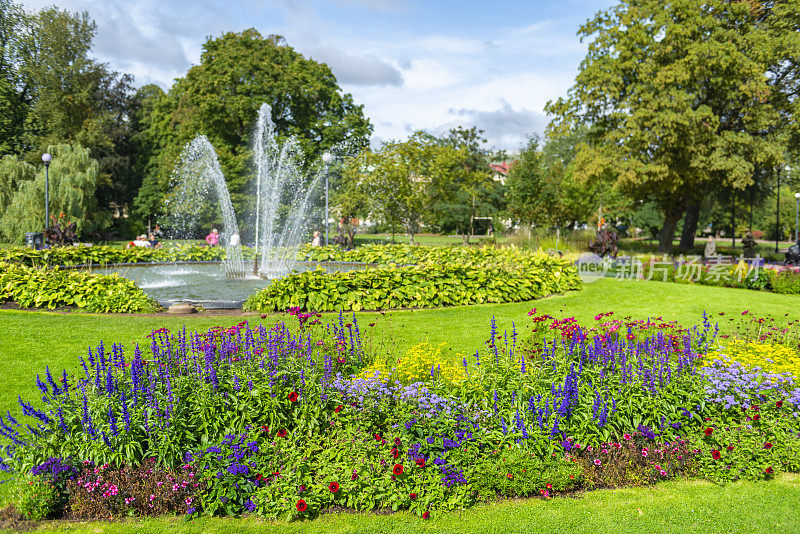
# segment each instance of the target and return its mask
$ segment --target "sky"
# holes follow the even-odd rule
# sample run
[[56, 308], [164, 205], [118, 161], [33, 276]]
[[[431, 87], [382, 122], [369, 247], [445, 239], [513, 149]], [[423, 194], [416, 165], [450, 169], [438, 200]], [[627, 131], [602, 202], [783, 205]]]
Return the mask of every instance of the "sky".
[[[133, 0], [57, 0], [58, 7], [72, 11], [87, 11], [97, 24], [93, 55], [116, 71], [134, 74], [136, 86], [155, 82], [167, 91], [175, 78], [183, 77], [191, 66], [199, 63], [203, 42], [226, 32], [255, 28], [263, 35], [278, 34], [303, 55], [328, 64], [344, 91], [351, 93], [374, 126], [373, 145], [385, 140], [402, 140], [418, 129], [437, 135], [457, 126], [482, 128], [491, 147], [518, 151], [532, 134], [542, 136], [548, 120], [543, 110], [547, 101], [566, 95], [586, 54], [587, 41], [581, 43], [576, 32], [590, 17], [614, 4], [609, 0], [491, 0]], [[27, 8], [39, 9], [53, 4], [53, 0], [24, 0]]]

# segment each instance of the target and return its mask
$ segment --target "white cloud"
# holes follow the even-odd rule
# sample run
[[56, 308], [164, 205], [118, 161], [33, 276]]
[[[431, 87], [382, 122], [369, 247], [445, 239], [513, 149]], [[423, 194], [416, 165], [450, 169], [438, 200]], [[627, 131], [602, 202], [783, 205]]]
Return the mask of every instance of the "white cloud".
[[[352, 94], [375, 126], [374, 141], [403, 138], [416, 129], [435, 131], [461, 125], [483, 128], [491, 142], [508, 149], [518, 148], [532, 132], [542, 134], [546, 119], [543, 113], [545, 102], [563, 96], [572, 83], [587, 46], [575, 36], [578, 26], [611, 0], [567, 0], [558, 12], [543, 3], [542, 15], [510, 16], [501, 24], [486, 9], [504, 10], [512, 14], [519, 7], [501, 2], [491, 8], [465, 0], [456, 20], [443, 15], [443, 5], [421, 0], [146, 0], [59, 0], [59, 6], [70, 11], [85, 10], [99, 23], [94, 53], [116, 70], [135, 74], [137, 85], [155, 82], [168, 89], [174, 78], [184, 76], [190, 65], [199, 61], [202, 44], [208, 36], [255, 27], [262, 35], [281, 34], [298, 52], [328, 64], [344, 89]], [[29, 7], [42, 8], [53, 0], [24, 0]]]
[[359, 86], [399, 86], [403, 84], [403, 77], [398, 69], [386, 62], [372, 55], [360, 55], [350, 54], [334, 48], [323, 48], [315, 52], [311, 49], [305, 49], [308, 56], [325, 63], [331, 68], [340, 84], [349, 84]]

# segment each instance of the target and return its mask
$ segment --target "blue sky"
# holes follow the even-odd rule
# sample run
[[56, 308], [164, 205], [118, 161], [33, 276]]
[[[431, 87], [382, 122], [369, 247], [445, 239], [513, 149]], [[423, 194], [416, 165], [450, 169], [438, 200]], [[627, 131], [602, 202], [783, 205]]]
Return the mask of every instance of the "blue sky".
[[[596, 13], [614, 4], [609, 0], [514, 1], [356, 0], [137, 0], [58, 0], [57, 6], [72, 11], [87, 10], [99, 25], [93, 54], [114, 69], [135, 74], [136, 84], [157, 83], [167, 90], [173, 79], [184, 75], [190, 66], [197, 63], [206, 37], [253, 27], [263, 35], [280, 34], [301, 54], [329, 64], [344, 90], [351, 93], [375, 126], [374, 140], [403, 139], [418, 128], [437, 134], [457, 125], [480, 127], [493, 146], [516, 151], [532, 133], [542, 134], [547, 121], [543, 111], [546, 101], [567, 94], [587, 47], [575, 36], [579, 26]], [[53, 4], [52, 0], [25, 0], [25, 5], [36, 9]]]

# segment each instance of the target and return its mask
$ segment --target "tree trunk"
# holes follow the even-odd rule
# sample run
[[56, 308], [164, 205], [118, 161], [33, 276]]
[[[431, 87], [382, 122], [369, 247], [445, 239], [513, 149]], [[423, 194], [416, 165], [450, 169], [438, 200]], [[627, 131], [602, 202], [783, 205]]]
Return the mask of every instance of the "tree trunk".
[[662, 254], [671, 254], [672, 244], [677, 225], [680, 220], [683, 210], [677, 207], [671, 207], [665, 211], [665, 220], [659, 235], [659, 239], [658, 252]]
[[463, 233], [462, 236], [463, 245], [469, 245], [470, 241], [469, 240], [470, 237], [468, 233]]
[[693, 249], [699, 217], [701, 206], [699, 201], [687, 205], [682, 232], [679, 247], [681, 251], [690, 251]]

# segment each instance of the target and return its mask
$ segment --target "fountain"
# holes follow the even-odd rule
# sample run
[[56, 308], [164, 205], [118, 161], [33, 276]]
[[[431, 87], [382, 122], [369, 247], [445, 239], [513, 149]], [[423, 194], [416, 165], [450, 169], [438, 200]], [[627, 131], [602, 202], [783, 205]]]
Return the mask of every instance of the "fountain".
[[256, 254], [261, 256], [260, 264], [256, 262], [257, 275], [267, 278], [275, 278], [290, 272], [296, 263], [296, 249], [300, 242], [312, 193], [319, 182], [324, 168], [319, 167], [309, 185], [301, 170], [303, 166], [303, 154], [295, 138], [290, 138], [280, 145], [275, 134], [269, 105], [265, 103], [259, 109], [253, 149], [255, 156], [256, 172], [255, 247]]
[[[255, 210], [250, 216], [238, 220], [253, 221], [255, 262], [250, 266], [244, 259], [241, 235], [227, 186], [214, 148], [205, 136], [199, 135], [185, 146], [171, 184], [172, 189], [165, 202], [168, 227], [174, 236], [188, 236], [215, 220], [215, 206], [219, 206], [222, 220], [221, 245], [227, 249], [223, 270], [216, 264], [205, 262], [188, 262], [163, 265], [130, 265], [113, 267], [105, 272], [116, 272], [134, 280], [148, 293], [165, 306], [180, 302], [191, 302], [208, 308], [239, 307], [244, 299], [273, 280], [296, 270], [324, 268], [330, 271], [363, 268], [363, 265], [341, 263], [325, 264], [297, 261], [297, 249], [303, 239], [312, 204], [311, 200], [332, 158], [327, 153], [321, 162], [306, 166], [301, 144], [294, 138], [278, 139], [272, 119], [270, 105], [262, 104], [253, 133], [253, 147], [255, 172], [254, 197]], [[352, 152], [343, 143], [332, 150], [340, 155]], [[309, 175], [303, 169], [313, 168]]]
[[[296, 264], [297, 249], [303, 236], [312, 194], [319, 183], [325, 168], [319, 164], [310, 181], [304, 174], [304, 156], [298, 141], [291, 137], [282, 142], [278, 141], [269, 104], [261, 104], [254, 132], [253, 150], [255, 157], [255, 237], [253, 246], [256, 254], [253, 275], [271, 279], [288, 274]], [[204, 135], [199, 135], [186, 146], [181, 156], [181, 163], [174, 177], [173, 190], [167, 201], [167, 210], [174, 232], [185, 235], [207, 208], [208, 199], [215, 197], [221, 208], [224, 228], [222, 240], [226, 247], [225, 273], [228, 278], [243, 278], [247, 276], [242, 254], [239, 231], [226, 183], [213, 147]]]
[[185, 147], [181, 155], [181, 161], [172, 192], [168, 198], [166, 204], [172, 216], [173, 232], [185, 234], [205, 209], [209, 198], [215, 193], [222, 211], [223, 227], [221, 238], [226, 248], [225, 273], [228, 278], [245, 278], [245, 269], [237, 222], [226, 183], [214, 148], [204, 135], [199, 135]]

